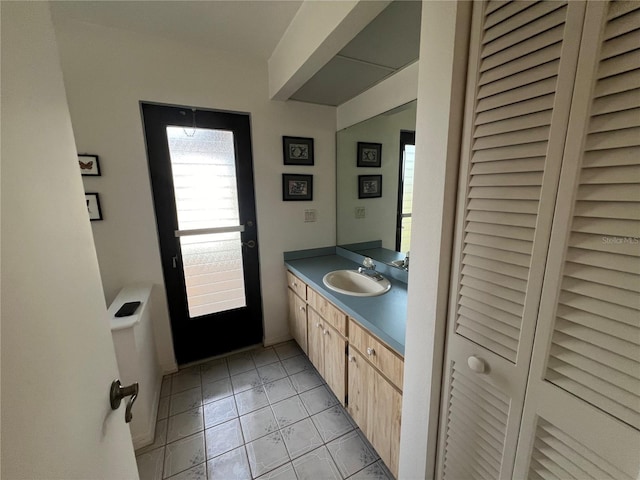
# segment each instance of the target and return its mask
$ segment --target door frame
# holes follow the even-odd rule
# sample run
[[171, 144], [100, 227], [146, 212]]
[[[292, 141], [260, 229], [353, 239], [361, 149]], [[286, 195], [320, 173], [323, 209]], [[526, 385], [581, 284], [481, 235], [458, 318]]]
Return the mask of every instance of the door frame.
[[[259, 262], [259, 250], [255, 212], [255, 192], [254, 188], [250, 114], [245, 113], [141, 101], [140, 105], [149, 169], [165, 288], [169, 310], [174, 349], [178, 364], [188, 363], [263, 342], [263, 317]], [[211, 326], [214, 320], [206, 316], [191, 319], [188, 310], [180, 243], [174, 232], [178, 230], [175, 198], [166, 133], [163, 128], [152, 128], [149, 115], [159, 115], [152, 121], [162, 126], [171, 125], [189, 128], [197, 127], [197, 112], [215, 114], [225, 122], [224, 128], [234, 130], [236, 179], [238, 190], [240, 224], [246, 225], [242, 233], [243, 251], [243, 273], [247, 306], [210, 315], [227, 314], [228, 320]], [[255, 246], [249, 249], [244, 244], [254, 241]], [[205, 318], [209, 318], [209, 325], [204, 325]], [[216, 128], [203, 125], [199, 128]], [[182, 112], [194, 112], [193, 116]], [[145, 111], [148, 117], [145, 123]]]

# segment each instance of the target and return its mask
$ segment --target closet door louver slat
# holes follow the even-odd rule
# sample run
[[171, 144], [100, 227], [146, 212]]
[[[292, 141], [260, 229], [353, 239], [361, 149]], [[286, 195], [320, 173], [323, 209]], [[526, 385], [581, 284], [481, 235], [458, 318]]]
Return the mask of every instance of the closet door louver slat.
[[604, 478], [633, 479], [640, 473], [640, 302], [640, 109], [640, 2], [592, 2], [587, 8], [584, 32], [593, 32], [583, 38], [565, 154], [545, 276], [515, 470], [515, 475], [543, 477], [563, 471], [576, 478], [600, 479]]
[[[461, 260], [463, 281], [466, 276], [525, 293], [527, 288], [537, 224], [545, 169], [550, 161], [559, 162], [558, 158], [549, 159], [549, 142], [561, 62], [562, 44], [568, 7], [565, 2], [535, 2], [525, 5], [515, 1], [485, 16], [483, 27], [483, 44], [480, 48], [479, 71], [486, 77], [491, 72], [507, 70], [508, 74], [493, 74], [493, 80], [478, 86], [475, 96], [474, 118], [486, 114], [484, 123], [472, 122], [471, 169], [467, 181], [469, 204], [465, 211], [464, 247], [492, 248], [525, 255], [529, 263], [518, 262], [514, 264], [509, 256], [493, 255], [486, 259], [480, 254], [463, 256]], [[476, 316], [459, 314], [457, 333], [470, 335], [468, 339], [516, 363], [520, 324], [515, 333], [504, 336], [498, 328], [492, 332], [493, 325], [500, 325], [499, 319], [487, 320], [491, 315]], [[531, 61], [529, 54], [555, 45], [553, 56], [540, 57], [540, 64]], [[517, 202], [529, 203], [526, 213], [515, 211], [511, 204]], [[485, 202], [494, 202], [490, 210], [482, 210]], [[464, 305], [464, 293], [460, 292], [459, 305]], [[512, 69], [511, 63], [518, 63], [518, 68]]]
[[471, 478], [493, 479], [498, 478], [501, 467], [506, 424], [509, 412], [509, 400], [489, 384], [465, 374], [457, 369], [457, 365], [453, 363], [450, 370], [451, 380], [448, 398], [447, 417], [447, 441], [443, 457], [443, 478], [448, 479]]
[[[573, 364], [559, 369], [563, 361], [554, 357], [555, 349], [551, 349], [545, 379], [640, 430], [640, 381], [637, 377], [640, 369], [640, 268], [630, 272], [621, 272], [601, 262], [589, 262], [588, 249], [579, 266], [565, 258], [562, 289], [621, 307], [616, 315], [612, 309], [609, 318], [599, 322], [592, 310], [574, 310], [574, 316], [561, 315], [566, 309], [561, 297], [557, 307], [555, 331], [565, 333], [570, 330], [582, 340], [603, 347], [597, 358], [584, 357], [575, 358]], [[574, 211], [570, 232], [600, 234], [602, 243], [627, 243], [634, 251], [631, 255], [613, 250], [608, 256], [619, 257], [622, 262], [630, 260], [637, 266], [640, 259], [640, 221], [627, 218], [640, 212], [640, 158], [636, 157], [635, 165], [582, 166], [578, 181], [577, 207]], [[635, 14], [635, 30], [627, 23], [627, 33], [612, 37], [605, 32], [605, 39], [601, 49], [600, 60], [593, 96], [597, 98], [628, 90], [640, 95], [640, 18]], [[605, 153], [621, 148], [640, 147], [640, 118], [636, 109], [623, 109], [603, 115], [592, 115], [588, 122], [584, 153]], [[608, 355], [622, 355], [637, 363], [636, 378], [628, 377], [624, 387], [629, 391], [622, 392], [601, 382], [600, 378], [589, 374], [591, 362], [600, 362]], [[617, 63], [618, 71], [607, 59], [615, 55], [626, 54], [636, 52], [633, 56], [625, 55], [628, 63]], [[552, 335], [552, 347], [563, 347], [563, 338]], [[590, 209], [598, 212], [582, 217], [581, 212]], [[573, 247], [568, 246], [567, 256], [576, 255]], [[605, 72], [600, 68], [606, 60]], [[601, 132], [606, 121], [607, 131]], [[592, 390], [603, 395], [591, 394]]]
[[[584, 445], [569, 436], [541, 418], [536, 433], [536, 440], [532, 457], [537, 460], [532, 462], [529, 474], [536, 473], [546, 479], [544, 474], [561, 468], [565, 472], [580, 480], [600, 480], [609, 478], [623, 480], [633, 480], [633, 478], [621, 471], [615, 466]], [[548, 459], [548, 462], [541, 462], [540, 459]], [[564, 475], [558, 478], [569, 478]]]
[[[556, 192], [585, 6], [580, 2], [552, 1], [475, 2], [472, 33], [458, 208], [447, 354], [447, 363], [454, 366], [444, 382], [449, 395], [443, 398], [443, 413], [438, 468], [439, 476], [445, 479], [476, 478], [511, 479], [516, 444], [550, 229], [553, 200]], [[488, 392], [502, 399], [503, 407], [495, 410], [482, 403], [477, 392]], [[472, 371], [466, 362], [473, 356], [486, 363], [489, 374], [484, 376]]]

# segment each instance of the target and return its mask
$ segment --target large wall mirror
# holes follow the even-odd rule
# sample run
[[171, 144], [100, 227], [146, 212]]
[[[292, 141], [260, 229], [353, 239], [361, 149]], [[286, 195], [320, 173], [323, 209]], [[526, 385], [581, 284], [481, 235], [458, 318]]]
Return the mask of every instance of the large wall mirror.
[[399, 265], [410, 248], [410, 243], [416, 113], [416, 100], [337, 132], [337, 244], [343, 247], [371, 257], [380, 262]]

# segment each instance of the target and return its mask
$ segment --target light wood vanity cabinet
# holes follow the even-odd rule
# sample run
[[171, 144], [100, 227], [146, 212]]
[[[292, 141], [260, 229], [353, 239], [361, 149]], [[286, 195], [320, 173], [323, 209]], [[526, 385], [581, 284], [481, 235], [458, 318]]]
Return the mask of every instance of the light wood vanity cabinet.
[[291, 334], [325, 380], [333, 392], [344, 406], [346, 398], [346, 372], [347, 316], [291, 272], [287, 272], [289, 308], [289, 325]]
[[307, 287], [305, 283], [289, 272], [287, 272], [288, 284], [289, 288], [288, 293], [289, 311], [288, 316], [290, 332], [293, 337], [305, 353], [308, 353], [307, 338], [307, 314], [306, 291]]
[[398, 469], [402, 400], [403, 359], [383, 344], [354, 321], [350, 319], [349, 328], [348, 398], [348, 411], [374, 447], [393, 474], [397, 477]]
[[368, 361], [386, 377], [401, 391], [403, 387], [403, 377], [404, 363], [403, 358], [394, 352], [354, 321], [350, 319], [349, 330], [349, 343], [356, 349], [366, 357]]
[[404, 361], [400, 356], [304, 282], [288, 271], [289, 319], [291, 333], [336, 396], [341, 401], [393, 474], [397, 477], [398, 469]]
[[[340, 402], [344, 405], [346, 398], [346, 350], [347, 340], [332, 324], [327, 318], [321, 316], [311, 305], [308, 311], [308, 355], [311, 361], [327, 383]], [[341, 313], [342, 317], [342, 329], [346, 330], [346, 315]], [[336, 319], [335, 315], [332, 321]]]
[[298, 296], [305, 300], [306, 300], [307, 291], [307, 287], [306, 283], [301, 280], [293, 274], [291, 272], [287, 272], [287, 276], [288, 284], [289, 288], [295, 292]]
[[327, 300], [311, 288], [308, 288], [307, 296], [309, 305], [327, 322], [343, 336], [346, 338], [347, 334], [347, 316]]

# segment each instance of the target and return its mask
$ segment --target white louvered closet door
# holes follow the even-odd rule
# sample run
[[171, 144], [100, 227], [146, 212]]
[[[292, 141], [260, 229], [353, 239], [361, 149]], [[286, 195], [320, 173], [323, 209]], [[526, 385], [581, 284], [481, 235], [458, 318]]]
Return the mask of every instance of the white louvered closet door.
[[448, 326], [437, 476], [444, 479], [511, 479], [547, 253], [553, 212], [559, 178], [585, 8], [583, 2], [498, 2], [474, 2], [462, 159], [461, 163], [454, 262]]
[[580, 52], [576, 84], [548, 259], [516, 463], [515, 478], [545, 479], [640, 479], [640, 2], [589, 2], [584, 37]]

